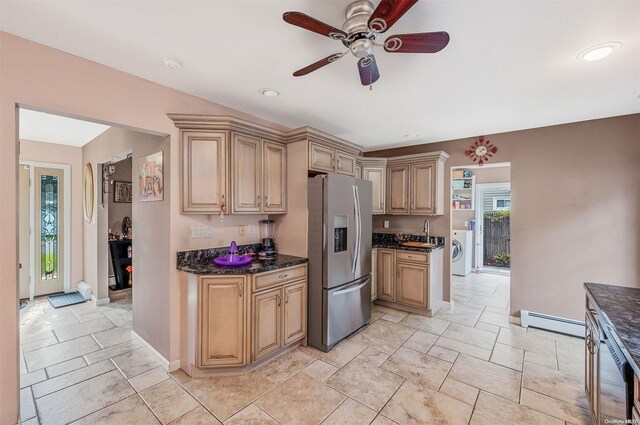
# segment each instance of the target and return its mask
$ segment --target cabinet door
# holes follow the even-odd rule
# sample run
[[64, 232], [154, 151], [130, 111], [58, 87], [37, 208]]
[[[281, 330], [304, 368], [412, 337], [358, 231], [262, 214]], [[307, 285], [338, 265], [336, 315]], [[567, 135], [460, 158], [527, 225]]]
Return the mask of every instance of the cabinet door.
[[253, 296], [253, 362], [279, 349], [282, 345], [282, 334], [281, 336], [282, 322], [281, 314], [282, 308], [282, 288], [273, 289]]
[[396, 297], [395, 301], [398, 303], [416, 307], [428, 309], [428, 265], [424, 264], [412, 263], [396, 262]]
[[315, 171], [330, 172], [334, 172], [335, 154], [335, 150], [310, 142], [309, 145], [309, 169]]
[[372, 214], [385, 214], [385, 167], [363, 167], [363, 179], [368, 180], [372, 182]]
[[356, 176], [356, 157], [352, 155], [340, 151], [336, 151], [336, 173], [345, 175]]
[[355, 177], [361, 179], [363, 178], [362, 170], [362, 166], [360, 164], [356, 164], [355, 170], [356, 172]]
[[386, 249], [378, 249], [377, 276], [377, 298], [382, 300], [393, 301], [395, 300], [395, 251]]
[[307, 305], [307, 280], [288, 285], [284, 287], [284, 315], [283, 328], [284, 339], [283, 346], [302, 338], [306, 335]]
[[423, 215], [436, 214], [435, 188], [436, 180], [436, 164], [432, 163], [411, 164], [411, 203], [410, 214]]
[[244, 277], [217, 277], [215, 278], [202, 278], [200, 284], [200, 295], [199, 313], [200, 321], [198, 355], [197, 363], [199, 367], [216, 366], [220, 367], [233, 366], [240, 366], [245, 364], [245, 313], [246, 315]]
[[377, 264], [378, 258], [377, 253], [377, 249], [373, 249], [371, 257], [372, 261], [371, 271], [372, 269], [371, 278], [371, 300], [373, 301], [377, 299]]
[[598, 328], [591, 315], [587, 312], [585, 319], [585, 391], [595, 423], [600, 425], [600, 399], [599, 376], [599, 359], [600, 337]]
[[262, 211], [269, 213], [286, 213], [287, 197], [287, 150], [286, 146], [278, 143], [263, 141], [262, 154], [263, 170]]
[[260, 212], [261, 168], [261, 139], [233, 133], [231, 147], [232, 188], [233, 192], [232, 209], [232, 213]]
[[386, 203], [387, 205], [386, 212], [390, 214], [409, 214], [409, 208], [408, 202], [409, 192], [409, 166], [391, 166], [387, 168], [387, 180]]
[[219, 212], [226, 202], [227, 194], [227, 158], [228, 144], [226, 132], [205, 131], [182, 131], [182, 212], [189, 213], [212, 213]]

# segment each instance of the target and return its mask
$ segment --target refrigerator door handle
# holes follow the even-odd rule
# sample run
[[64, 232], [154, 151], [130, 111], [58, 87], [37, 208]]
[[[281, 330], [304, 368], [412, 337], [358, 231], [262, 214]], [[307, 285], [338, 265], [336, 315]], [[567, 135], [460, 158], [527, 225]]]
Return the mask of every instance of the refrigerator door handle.
[[359, 290], [364, 286], [367, 284], [368, 280], [365, 280], [364, 282], [355, 286], [351, 286], [347, 288], [336, 291], [331, 295], [335, 296], [340, 295], [352, 292]]
[[353, 263], [352, 272], [355, 275], [359, 260], [360, 253], [361, 237], [361, 217], [359, 195], [358, 188], [355, 184], [353, 187], [354, 204], [355, 214], [355, 230], [356, 234], [355, 236], [354, 259]]

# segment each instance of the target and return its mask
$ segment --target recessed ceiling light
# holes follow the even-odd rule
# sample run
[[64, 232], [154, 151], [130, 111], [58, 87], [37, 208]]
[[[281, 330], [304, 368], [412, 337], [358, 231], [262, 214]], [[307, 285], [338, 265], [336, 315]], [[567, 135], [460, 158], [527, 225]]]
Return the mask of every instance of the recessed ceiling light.
[[266, 89], [261, 89], [260, 92], [263, 96], [268, 97], [277, 97], [279, 94], [279, 92], [275, 90], [264, 88]]
[[163, 63], [166, 68], [172, 70], [178, 69], [182, 67], [183, 64], [179, 59], [167, 57], [163, 59]]
[[418, 136], [416, 133], [409, 133], [404, 135], [404, 138], [414, 138]]
[[614, 51], [622, 46], [622, 43], [613, 41], [594, 46], [582, 52], [578, 55], [578, 60], [590, 62], [600, 60], [610, 55]]

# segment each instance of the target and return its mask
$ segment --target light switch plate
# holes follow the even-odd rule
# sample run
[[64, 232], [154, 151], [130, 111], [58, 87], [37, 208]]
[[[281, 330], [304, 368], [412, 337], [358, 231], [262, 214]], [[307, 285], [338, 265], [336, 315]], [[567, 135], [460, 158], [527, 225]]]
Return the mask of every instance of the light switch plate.
[[213, 228], [212, 226], [204, 225], [193, 225], [195, 226], [191, 226], [191, 239], [205, 238], [209, 238], [213, 237]]
[[384, 220], [383, 227], [385, 228], [389, 228], [389, 220]]

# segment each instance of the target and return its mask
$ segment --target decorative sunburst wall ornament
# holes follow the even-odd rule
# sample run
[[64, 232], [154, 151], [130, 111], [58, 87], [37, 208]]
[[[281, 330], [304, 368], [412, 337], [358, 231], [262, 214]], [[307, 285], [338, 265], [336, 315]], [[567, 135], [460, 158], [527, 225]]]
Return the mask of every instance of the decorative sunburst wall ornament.
[[497, 147], [492, 144], [489, 140], [485, 140], [484, 136], [480, 136], [478, 140], [472, 144], [469, 148], [465, 150], [465, 154], [471, 158], [474, 162], [478, 161], [479, 166], [481, 166], [486, 162], [497, 152]]

